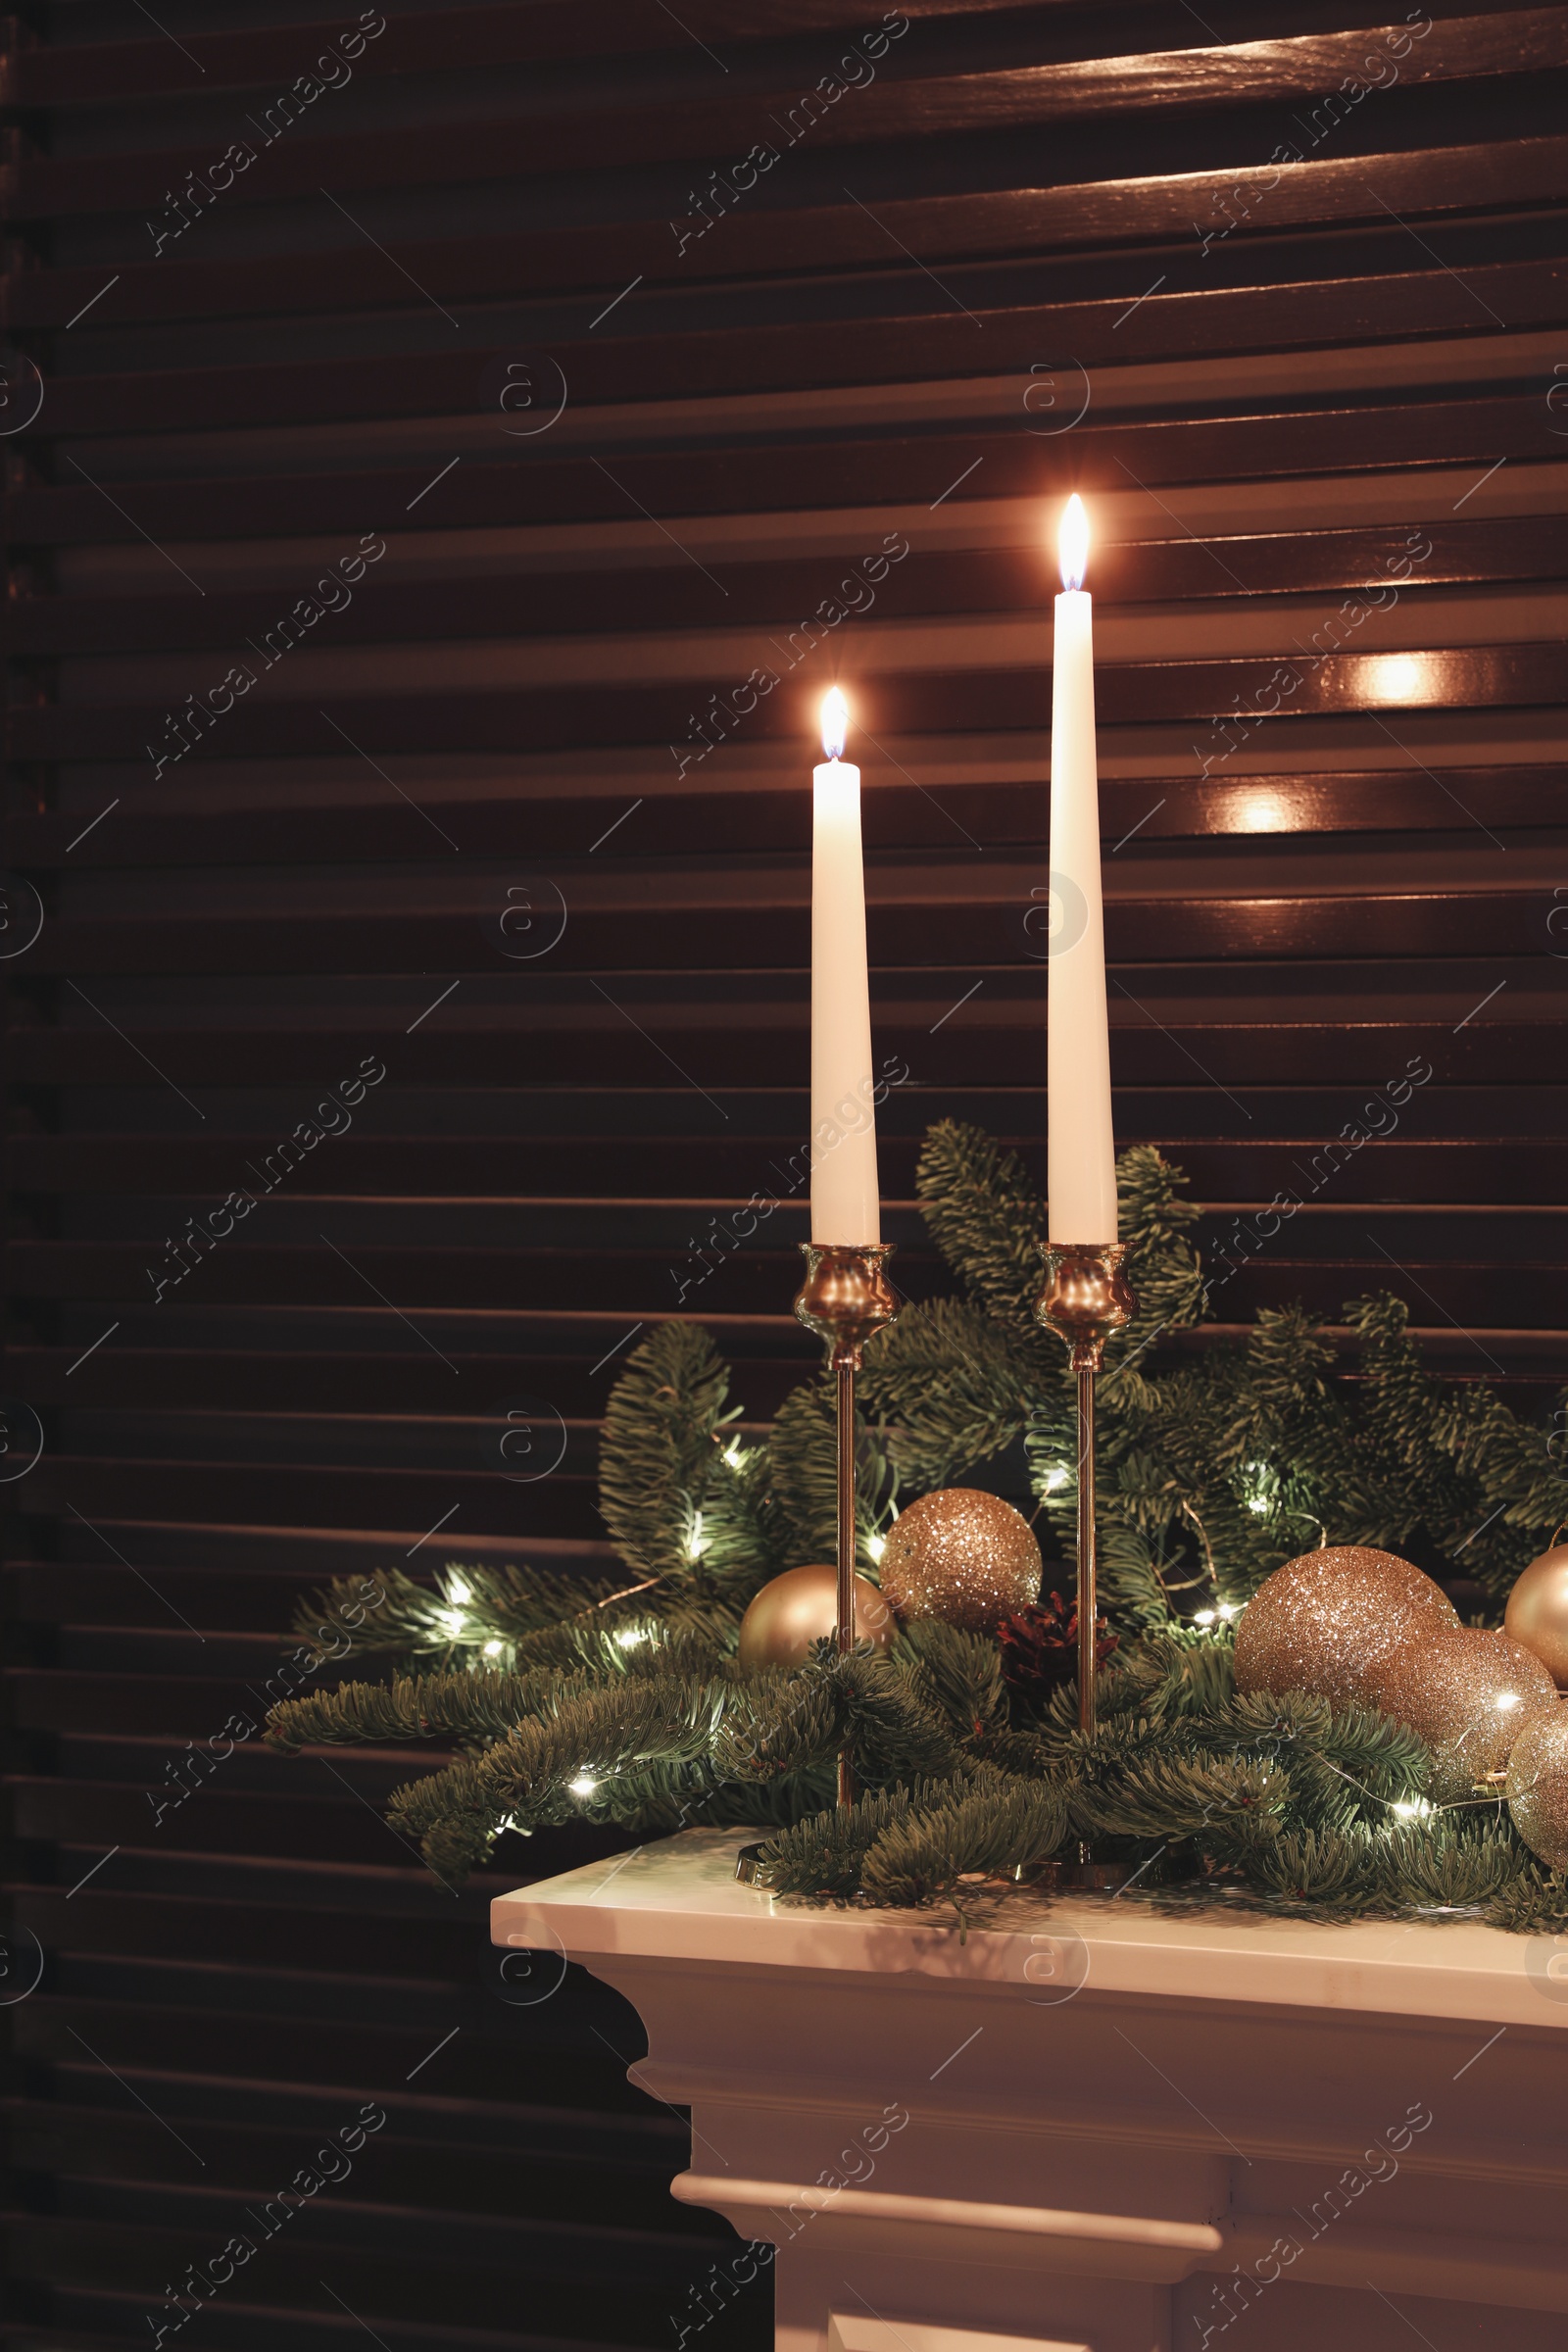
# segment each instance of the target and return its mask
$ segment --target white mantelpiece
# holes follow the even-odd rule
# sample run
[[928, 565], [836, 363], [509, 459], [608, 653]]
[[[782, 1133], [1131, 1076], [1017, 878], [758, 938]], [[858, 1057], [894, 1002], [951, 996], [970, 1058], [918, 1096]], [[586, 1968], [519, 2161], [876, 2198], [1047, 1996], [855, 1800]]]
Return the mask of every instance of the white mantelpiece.
[[694, 2162], [672, 2193], [724, 2214], [744, 2238], [775, 2244], [778, 2352], [1388, 2352], [1425, 2340], [1437, 2352], [1568, 2352], [1568, 1939], [1513, 1937], [1467, 1923], [1321, 1926], [1214, 1914], [1170, 1920], [1119, 1897], [1048, 1904], [1021, 1894], [966, 1940], [933, 1915], [814, 1908], [748, 1890], [732, 1877], [741, 1835], [696, 1832], [496, 1899], [495, 1942], [564, 1952], [623, 1991], [645, 2020], [650, 2051], [632, 2081], [693, 2113]]

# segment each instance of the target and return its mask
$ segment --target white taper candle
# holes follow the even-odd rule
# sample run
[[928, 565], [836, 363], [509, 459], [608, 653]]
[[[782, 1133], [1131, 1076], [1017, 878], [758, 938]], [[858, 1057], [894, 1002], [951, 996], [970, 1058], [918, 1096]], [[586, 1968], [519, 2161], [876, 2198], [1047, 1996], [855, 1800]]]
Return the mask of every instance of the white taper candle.
[[1102, 892], [1094, 690], [1092, 599], [1082, 586], [1087, 562], [1088, 524], [1080, 499], [1074, 493], [1063, 514], [1060, 535], [1062, 592], [1055, 598], [1052, 717], [1050, 849], [1053, 922], [1048, 960], [1048, 1147], [1049, 1239], [1055, 1244], [1110, 1243], [1119, 1239], [1112, 1118]]
[[811, 1239], [820, 1244], [864, 1245], [881, 1242], [874, 1108], [858, 767], [842, 760], [848, 711], [841, 692], [833, 687], [822, 703], [823, 762], [814, 768], [811, 956]]

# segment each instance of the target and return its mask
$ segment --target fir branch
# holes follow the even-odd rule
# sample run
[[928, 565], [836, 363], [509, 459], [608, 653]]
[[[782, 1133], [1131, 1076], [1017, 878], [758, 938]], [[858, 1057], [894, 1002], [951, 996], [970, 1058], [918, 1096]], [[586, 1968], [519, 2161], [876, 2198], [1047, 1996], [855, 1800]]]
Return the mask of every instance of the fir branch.
[[795, 1671], [768, 1669], [736, 1683], [714, 1736], [712, 1754], [715, 1771], [724, 1781], [776, 1784], [788, 1777], [820, 1768], [836, 1757], [845, 1730], [845, 1694], [837, 1676], [816, 1656]]
[[982, 1129], [944, 1119], [930, 1127], [917, 1168], [916, 1183], [926, 1226], [940, 1252], [970, 1294], [1044, 1369], [1047, 1364], [1045, 1338], [1033, 1317], [1033, 1305], [1043, 1275], [1041, 1250], [1046, 1234], [1045, 1206], [1016, 1154], [1001, 1148]]
[[1202, 1838], [1218, 1843], [1226, 1825], [1241, 1814], [1285, 1813], [1292, 1792], [1290, 1776], [1274, 1763], [1232, 1757], [1192, 1757], [1156, 1754], [1125, 1763], [1112, 1784], [1087, 1793], [1076, 1811], [1090, 1832], [1168, 1838]]
[[1301, 1908], [1340, 1910], [1367, 1900], [1376, 1894], [1376, 1869], [1363, 1833], [1308, 1829], [1250, 1841], [1246, 1848], [1246, 1865], [1263, 1888]]
[[713, 1443], [723, 1412], [730, 1377], [708, 1333], [698, 1326], [672, 1321], [661, 1325], [633, 1352], [607, 1404], [600, 1459], [600, 1510], [622, 1557], [639, 1576], [664, 1579], [676, 1586], [690, 1584], [702, 1555], [697, 1520], [703, 1509], [716, 1450]]
[[894, 1662], [865, 1646], [833, 1662], [831, 1669], [844, 1694], [844, 1718], [855, 1768], [860, 1779], [878, 1783], [900, 1776], [946, 1776], [960, 1768], [959, 1748], [938, 1705], [927, 1699]]
[[904, 1630], [894, 1661], [895, 1669], [906, 1674], [913, 1690], [946, 1726], [951, 1738], [960, 1745], [983, 1741], [1005, 1727], [1009, 1709], [1003, 1678], [1001, 1654], [994, 1641], [933, 1620], [914, 1620]]
[[[1547, 1430], [1522, 1426], [1501, 1399], [1486, 1388], [1448, 1396], [1433, 1415], [1433, 1437], [1476, 1497], [1471, 1524], [1461, 1530], [1458, 1513], [1442, 1532], [1452, 1556], [1498, 1597], [1504, 1597], [1520, 1570], [1568, 1518], [1568, 1482], [1550, 1452]], [[1568, 1402], [1568, 1391], [1564, 1391], [1558, 1404]]]
[[[835, 1390], [825, 1376], [794, 1390], [774, 1421], [769, 1451], [771, 1469], [769, 1502], [781, 1532], [780, 1547], [786, 1567], [837, 1560], [837, 1414]], [[857, 1562], [862, 1567], [870, 1560], [868, 1546], [884, 1516], [891, 1472], [880, 1444], [858, 1413], [857, 1420]]]
[[1119, 1222], [1127, 1250], [1122, 1268], [1138, 1298], [1138, 1312], [1133, 1322], [1107, 1348], [1107, 1364], [1111, 1367], [1144, 1349], [1155, 1334], [1196, 1324], [1207, 1310], [1200, 1257], [1189, 1237], [1201, 1211], [1182, 1195], [1189, 1181], [1184, 1171], [1165, 1160], [1152, 1145], [1129, 1147], [1116, 1159]]
[[1066, 1810], [1060, 1791], [1049, 1784], [1018, 1781], [1002, 1777], [952, 1795], [931, 1810], [908, 1813], [878, 1833], [865, 1855], [860, 1874], [861, 1892], [872, 1904], [919, 1908], [957, 1898], [960, 1880], [996, 1874], [1054, 1852], [1067, 1831]]
[[895, 1428], [890, 1446], [902, 1483], [921, 1492], [945, 1485], [1013, 1442], [1038, 1409], [1055, 1408], [1050, 1422], [1054, 1437], [1067, 1427], [1065, 1399], [1042, 1396], [1043, 1376], [1034, 1351], [1022, 1346], [1012, 1328], [971, 1301], [945, 1299], [906, 1307], [867, 1361], [859, 1386], [866, 1407]]
[[583, 1578], [557, 1570], [447, 1562], [438, 1586], [422, 1584], [398, 1567], [335, 1579], [297, 1606], [294, 1629], [321, 1661], [344, 1656], [354, 1649], [406, 1656], [453, 1651], [496, 1638], [512, 1645], [595, 1608], [617, 1588], [612, 1580]]
[[646, 1676], [607, 1688], [563, 1690], [479, 1755], [402, 1787], [392, 1796], [388, 1815], [394, 1827], [420, 1839], [434, 1868], [437, 1852], [447, 1861], [483, 1852], [499, 1827], [531, 1828], [572, 1817], [571, 1783], [589, 1782], [594, 1789], [630, 1766], [697, 1760], [710, 1752], [724, 1701], [725, 1686], [688, 1676]]
[[750, 1445], [721, 1429], [714, 1432], [715, 1460], [710, 1463], [701, 1516], [699, 1567], [705, 1581], [716, 1583], [724, 1594], [742, 1605], [765, 1582], [791, 1564], [791, 1525], [773, 1497], [774, 1463], [770, 1445]]
[[1515, 1933], [1563, 1935], [1568, 1932], [1568, 1878], [1559, 1872], [1547, 1870], [1530, 1860], [1494, 1896], [1487, 1913], [1489, 1924]]
[[930, 1803], [934, 1792], [926, 1787], [866, 1793], [849, 1807], [832, 1806], [809, 1816], [764, 1842], [758, 1884], [778, 1894], [841, 1901], [858, 1892], [863, 1859], [877, 1836], [906, 1819], [911, 1807]]
[[1373, 1863], [1378, 1893], [1386, 1904], [1424, 1911], [1480, 1913], [1503, 1897], [1529, 1857], [1510, 1826], [1491, 1819], [1478, 1828], [1461, 1820], [1457, 1811], [1438, 1811], [1427, 1820], [1395, 1823], [1373, 1845]]
[[521, 1676], [502, 1670], [446, 1672], [396, 1678], [389, 1684], [347, 1683], [335, 1690], [278, 1702], [269, 1712], [265, 1737], [270, 1744], [288, 1753], [308, 1745], [362, 1743], [390, 1744], [405, 1740], [437, 1739], [487, 1741], [507, 1737], [521, 1717], [562, 1688], [558, 1675]]

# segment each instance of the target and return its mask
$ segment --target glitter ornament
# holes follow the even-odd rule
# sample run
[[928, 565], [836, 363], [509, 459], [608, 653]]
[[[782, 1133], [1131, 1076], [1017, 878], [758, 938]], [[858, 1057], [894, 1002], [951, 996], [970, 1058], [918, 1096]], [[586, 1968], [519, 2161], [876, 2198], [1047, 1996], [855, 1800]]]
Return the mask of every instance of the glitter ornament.
[[1327, 1698], [1335, 1705], [1376, 1705], [1371, 1683], [1386, 1660], [1408, 1645], [1460, 1630], [1458, 1614], [1436, 1582], [1395, 1554], [1359, 1546], [1330, 1546], [1291, 1559], [1270, 1575], [1248, 1604], [1238, 1623], [1235, 1656], [1236, 1686], [1241, 1693], [1300, 1690]]
[[1556, 1713], [1561, 1702], [1549, 1672], [1534, 1654], [1500, 1632], [1463, 1629], [1387, 1655], [1373, 1685], [1372, 1703], [1418, 1733], [1433, 1753], [1428, 1791], [1438, 1802], [1452, 1802], [1469, 1796], [1476, 1786], [1503, 1769], [1521, 1733], [1535, 1721]]
[[880, 1566], [882, 1591], [902, 1619], [936, 1618], [972, 1633], [994, 1633], [1004, 1617], [1038, 1600], [1043, 1574], [1040, 1547], [1027, 1522], [1009, 1503], [985, 1491], [955, 1488], [927, 1494], [903, 1511], [888, 1534]]
[[1510, 1814], [1516, 1831], [1538, 1858], [1556, 1871], [1568, 1870], [1568, 1709], [1560, 1701], [1553, 1713], [1535, 1716], [1516, 1740], [1508, 1760], [1506, 1789]]
[[1504, 1632], [1540, 1658], [1546, 1666], [1559, 1690], [1568, 1690], [1568, 1544], [1558, 1543], [1524, 1567], [1507, 1599]]
[[[810, 1564], [792, 1569], [767, 1582], [757, 1593], [745, 1612], [739, 1633], [738, 1657], [742, 1668], [755, 1669], [766, 1666], [793, 1667], [804, 1663], [814, 1642], [834, 1633], [837, 1623], [837, 1569], [832, 1565]], [[857, 1576], [855, 1583], [855, 1630], [858, 1641], [870, 1641], [879, 1651], [890, 1647], [896, 1628], [887, 1600], [869, 1580]]]

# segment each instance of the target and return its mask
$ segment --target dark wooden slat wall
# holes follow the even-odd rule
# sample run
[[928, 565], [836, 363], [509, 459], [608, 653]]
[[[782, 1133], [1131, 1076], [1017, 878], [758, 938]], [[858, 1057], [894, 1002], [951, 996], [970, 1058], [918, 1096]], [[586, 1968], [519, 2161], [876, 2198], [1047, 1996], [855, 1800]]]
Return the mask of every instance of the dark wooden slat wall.
[[[326, 1573], [468, 1557], [602, 1564], [592, 1484], [597, 1417], [634, 1335], [677, 1308], [712, 1324], [760, 1419], [810, 1360], [788, 1310], [803, 1214], [810, 713], [837, 673], [860, 716], [890, 1219], [912, 1294], [938, 1283], [910, 1199], [919, 1133], [940, 1112], [981, 1118], [1043, 1165], [1043, 968], [1029, 912], [1045, 877], [1050, 513], [1076, 486], [1093, 502], [1117, 1123], [1189, 1168], [1232, 1323], [1298, 1296], [1321, 1313], [1383, 1282], [1409, 1297], [1435, 1365], [1536, 1402], [1563, 1373], [1564, 689], [1566, 9], [1297, 6], [918, 0], [888, 16], [839, 0], [401, 8], [311, 24], [265, 0], [134, 10], [112, 0], [36, 0], [12, 17], [3, 79], [8, 900], [7, 1019], [8, 1462], [39, 1418], [43, 1458], [6, 1488], [8, 2352], [144, 2341], [173, 2291], [369, 2101], [387, 2123], [189, 2326], [214, 2347], [327, 2346], [672, 2346], [725, 2236], [664, 2196], [684, 2127], [623, 2081], [637, 2023], [585, 1981], [497, 1976], [473, 1892], [435, 1891], [378, 1818], [401, 1762], [371, 1753], [280, 1761], [235, 1731], [257, 1720], [295, 1595]], [[531, 1487], [496, 1475], [485, 1436], [519, 1396], [557, 1435], [559, 1468]], [[361, 1070], [381, 1072], [303, 1164], [278, 1174], [277, 1145]], [[609, 1847], [590, 1831], [512, 1846], [502, 1879]], [[757, 2295], [711, 2324], [714, 2351], [766, 2333]], [[190, 1239], [239, 1186], [262, 1196], [231, 1235]], [[1387, 1132], [1348, 1157], [1327, 1146], [1358, 1116]], [[1259, 1245], [1256, 1213], [1280, 1192], [1301, 1206]]]

